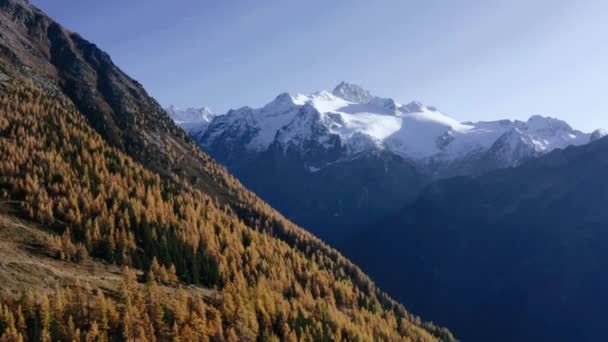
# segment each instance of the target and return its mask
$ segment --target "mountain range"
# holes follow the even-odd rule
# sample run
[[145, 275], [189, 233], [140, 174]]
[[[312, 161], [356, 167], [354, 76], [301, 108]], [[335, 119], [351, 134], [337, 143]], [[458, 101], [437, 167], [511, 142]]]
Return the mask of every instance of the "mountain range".
[[234, 173], [243, 183], [296, 222], [331, 241], [343, 230], [376, 220], [404, 207], [418, 196], [423, 187], [434, 180], [462, 175], [480, 175], [491, 170], [516, 166], [557, 149], [587, 144], [607, 134], [601, 129], [588, 134], [574, 129], [562, 120], [536, 115], [526, 121], [508, 120], [481, 122], [461, 122], [432, 107], [414, 101], [404, 105], [392, 99], [375, 96], [358, 85], [342, 82], [331, 91], [321, 91], [308, 95], [283, 93], [261, 108], [242, 107], [201, 123], [179, 121], [184, 112], [168, 111], [189, 133], [199, 146]]
[[[604, 341], [608, 255], [606, 251], [608, 216], [603, 204], [608, 200], [608, 138], [602, 130], [583, 133], [557, 119], [533, 115], [528, 121], [460, 122], [432, 107], [416, 102], [405, 104], [375, 96], [359, 86], [342, 82], [332, 90], [306, 95], [281, 94], [262, 108], [243, 107], [218, 116], [205, 109], [162, 108], [139, 83], [117, 67], [108, 54], [76, 33], [65, 28], [25, 0], [0, 0], [0, 291], [0, 341], [42, 340], [327, 341], [456, 341], [456, 336], [466, 341]], [[289, 220], [317, 233], [323, 240]]]

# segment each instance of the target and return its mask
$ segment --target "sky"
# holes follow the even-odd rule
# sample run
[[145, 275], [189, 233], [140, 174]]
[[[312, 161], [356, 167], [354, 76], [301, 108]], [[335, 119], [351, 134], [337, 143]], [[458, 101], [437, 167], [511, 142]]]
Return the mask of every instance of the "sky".
[[245, 105], [256, 107], [265, 104], [282, 92], [309, 93], [320, 90], [330, 90], [341, 81], [359, 84], [377, 96], [393, 98], [402, 103], [417, 100], [433, 106], [462, 121], [472, 121], [508, 118], [525, 119], [534, 114], [556, 117], [568, 121], [573, 127], [587, 131], [597, 128], [608, 128], [608, 19], [608, 1], [600, 0], [426, 0], [309, 0], [305, 1], [279, 0], [240, 1], [234, 0], [30, 0], [66, 27], [77, 32], [109, 53], [116, 64], [138, 81], [164, 106], [171, 104], [185, 107], [206, 105], [219, 114]]

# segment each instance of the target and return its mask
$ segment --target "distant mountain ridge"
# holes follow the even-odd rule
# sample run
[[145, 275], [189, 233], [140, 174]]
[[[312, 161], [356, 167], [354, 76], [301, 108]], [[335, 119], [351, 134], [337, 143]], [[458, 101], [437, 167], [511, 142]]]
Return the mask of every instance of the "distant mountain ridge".
[[171, 105], [164, 109], [170, 117], [183, 129], [187, 132], [199, 133], [205, 131], [213, 119], [216, 115], [207, 107], [193, 108], [192, 107], [186, 108], [182, 108]]
[[194, 122], [205, 121], [210, 122], [216, 114], [213, 114], [209, 108], [205, 107], [195, 108], [191, 107], [187, 108], [181, 108], [172, 105], [164, 109], [174, 121], [179, 124], [186, 122]]
[[[584, 133], [557, 119], [535, 115], [526, 121], [504, 120], [481, 122], [460, 122], [433, 107], [417, 102], [402, 104], [392, 99], [379, 97], [357, 85], [341, 82], [331, 91], [321, 91], [308, 95], [283, 93], [261, 108], [243, 107], [214, 118], [209, 124], [183, 126], [200, 147], [226, 166], [247, 185], [289, 217], [319, 234], [323, 233], [315, 228], [327, 221], [331, 227], [351, 227], [363, 220], [372, 221], [404, 206], [416, 198], [422, 188], [432, 180], [462, 175], [479, 175], [495, 169], [516, 166], [554, 150], [572, 145], [584, 145], [605, 135], [603, 131]], [[323, 196], [311, 197], [311, 188], [320, 193], [330, 192]], [[290, 189], [290, 195], [283, 194], [285, 188]]]
[[[490, 151], [500, 152], [499, 156], [504, 158], [504, 166], [516, 166], [527, 156], [536, 156], [571, 145], [583, 145], [606, 134], [599, 130], [592, 133], [584, 133], [574, 129], [565, 122], [557, 119], [535, 115], [525, 122], [506, 120], [483, 122], [459, 122], [434, 108], [414, 101], [403, 106], [392, 99], [378, 97], [356, 85], [342, 82], [331, 91], [321, 91], [308, 95], [283, 93], [261, 108], [242, 107], [217, 118], [208, 125], [194, 130], [202, 147], [210, 146], [217, 142], [242, 145], [249, 153], [257, 153], [267, 150], [274, 142], [286, 149], [292, 147], [302, 150], [307, 142], [314, 142], [332, 149], [331, 142], [334, 137], [346, 154], [383, 149], [419, 163], [438, 161], [448, 162]], [[509, 150], [516, 154], [510, 155]]]

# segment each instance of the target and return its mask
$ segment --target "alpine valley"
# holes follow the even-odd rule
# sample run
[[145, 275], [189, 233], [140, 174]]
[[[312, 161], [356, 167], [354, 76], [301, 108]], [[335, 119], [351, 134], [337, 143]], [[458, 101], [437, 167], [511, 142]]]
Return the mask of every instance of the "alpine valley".
[[[374, 95], [358, 85], [342, 82], [332, 90], [305, 95], [284, 93], [260, 108], [242, 107], [220, 115], [206, 108], [163, 108], [140, 84], [115, 65], [110, 55], [25, 0], [0, 0], [0, 341], [298, 341], [606, 341], [608, 270], [608, 138], [603, 130], [582, 133], [559, 119], [535, 115], [524, 121], [511, 120], [463, 122], [420, 102], [402, 103]], [[128, 22], [133, 37], [147, 37], [153, 52], [165, 48], [162, 37], [179, 38], [172, 29], [192, 30], [190, 17], [168, 30], [152, 30], [143, 22]], [[107, 19], [85, 6], [71, 13], [104, 19], [95, 23], [104, 37]], [[190, 98], [185, 89], [163, 83], [167, 98]], [[211, 39], [247, 52], [218, 29]], [[247, 44], [263, 47], [274, 40], [252, 34]], [[207, 53], [188, 53], [196, 63], [215, 54], [212, 45]], [[125, 2], [109, 2], [110, 13], [126, 9]], [[229, 5], [221, 5], [222, 15], [237, 18]], [[133, 56], [138, 44], [121, 44]], [[153, 13], [135, 8], [138, 19]], [[229, 70], [241, 80], [244, 69]], [[243, 81], [244, 87], [262, 85]]]
[[433, 107], [414, 102], [403, 105], [392, 99], [378, 97], [357, 85], [342, 82], [331, 91], [322, 91], [309, 95], [283, 93], [261, 108], [244, 107], [213, 118], [206, 109], [178, 111], [173, 106], [166, 110], [193, 138], [201, 148], [225, 166], [247, 186], [292, 220], [331, 242], [339, 243], [359, 228], [396, 212], [414, 201], [426, 185], [435, 180], [462, 175], [480, 175], [492, 170], [517, 166], [557, 149], [587, 144], [604, 136], [604, 132], [583, 133], [557, 119], [535, 115], [526, 121], [506, 120], [483, 122], [460, 122]]

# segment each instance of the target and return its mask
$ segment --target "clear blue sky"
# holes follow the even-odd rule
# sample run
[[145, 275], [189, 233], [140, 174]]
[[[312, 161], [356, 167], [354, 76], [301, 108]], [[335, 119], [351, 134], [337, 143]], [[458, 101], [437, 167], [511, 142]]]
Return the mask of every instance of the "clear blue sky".
[[401, 102], [417, 99], [462, 120], [485, 120], [508, 117], [524, 119], [535, 113], [567, 119], [574, 127], [586, 130], [608, 126], [608, 1], [598, 0], [471, 0], [455, 1], [361, 0], [253, 1], [219, 0], [31, 0], [67, 27], [78, 32], [108, 52], [120, 67], [140, 82], [164, 105], [197, 106], [205, 104], [218, 113], [245, 105], [259, 106], [284, 91], [306, 93], [331, 87], [343, 80], [359, 84], [380, 96], [392, 97]]

